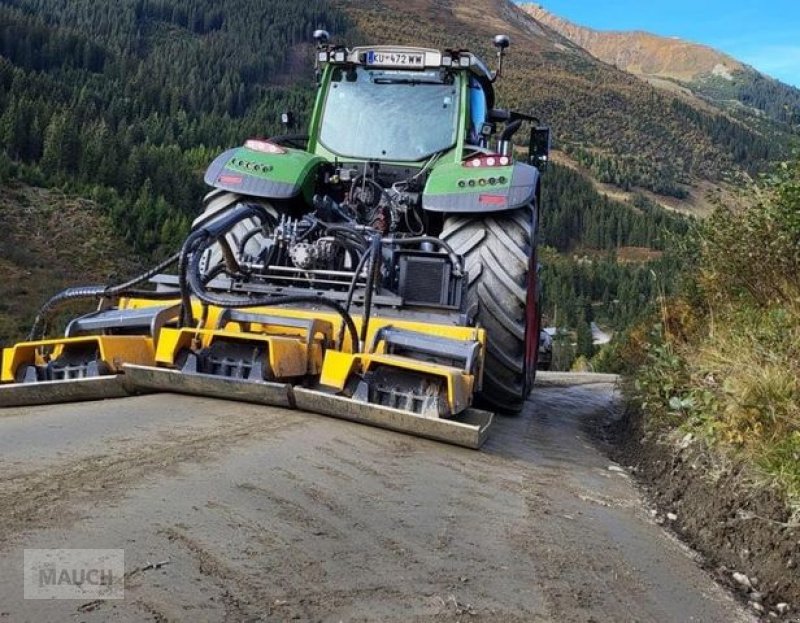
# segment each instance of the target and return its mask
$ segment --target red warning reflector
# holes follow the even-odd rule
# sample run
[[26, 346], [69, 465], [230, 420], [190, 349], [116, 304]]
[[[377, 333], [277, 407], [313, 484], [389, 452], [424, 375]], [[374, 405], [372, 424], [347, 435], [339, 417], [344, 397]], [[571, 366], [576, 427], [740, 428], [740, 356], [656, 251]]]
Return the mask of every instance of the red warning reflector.
[[492, 205], [506, 205], [507, 201], [506, 196], [502, 195], [488, 195], [484, 194], [479, 196], [479, 201], [481, 204]]
[[241, 176], [227, 175], [223, 175], [218, 178], [218, 182], [223, 184], [232, 185], [237, 185], [242, 183], [243, 179]]

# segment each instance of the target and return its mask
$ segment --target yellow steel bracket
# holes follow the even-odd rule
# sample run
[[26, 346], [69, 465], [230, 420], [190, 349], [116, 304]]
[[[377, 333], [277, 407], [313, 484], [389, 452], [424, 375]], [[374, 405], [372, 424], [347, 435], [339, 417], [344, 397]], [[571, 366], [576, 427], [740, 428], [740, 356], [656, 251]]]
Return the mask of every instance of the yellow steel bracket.
[[317, 342], [310, 347], [297, 337], [284, 337], [225, 330], [204, 329], [200, 330], [188, 327], [179, 329], [171, 328], [162, 329], [156, 351], [155, 360], [157, 364], [174, 367], [179, 354], [183, 349], [192, 349], [194, 340], [199, 338], [199, 348], [208, 348], [217, 340], [228, 340], [254, 344], [262, 344], [266, 346], [268, 362], [270, 371], [275, 378], [290, 378], [316, 374], [321, 366], [322, 348]]
[[15, 375], [20, 365], [42, 365], [53, 359], [57, 358], [74, 346], [94, 345], [99, 354], [99, 359], [107, 364], [113, 372], [119, 372], [124, 363], [143, 365], [154, 365], [154, 351], [153, 340], [148, 336], [84, 336], [73, 338], [65, 338], [21, 343], [3, 350], [1, 383], [15, 382]]
[[377, 366], [381, 365], [413, 372], [442, 379], [446, 384], [448, 405], [452, 414], [457, 414], [471, 406], [475, 385], [475, 377], [457, 368], [394, 355], [374, 354], [352, 354], [333, 351], [327, 351], [323, 363], [320, 384], [341, 392], [352, 374], [358, 372], [367, 372]]

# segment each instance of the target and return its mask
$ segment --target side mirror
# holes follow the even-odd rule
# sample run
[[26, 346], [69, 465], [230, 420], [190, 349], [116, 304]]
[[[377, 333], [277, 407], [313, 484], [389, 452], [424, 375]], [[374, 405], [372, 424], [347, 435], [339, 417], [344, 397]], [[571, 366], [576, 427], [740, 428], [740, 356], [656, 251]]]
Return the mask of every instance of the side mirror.
[[547, 168], [549, 160], [549, 156], [551, 145], [551, 132], [549, 127], [533, 127], [531, 132], [528, 163], [538, 168], [540, 172], [544, 172]]

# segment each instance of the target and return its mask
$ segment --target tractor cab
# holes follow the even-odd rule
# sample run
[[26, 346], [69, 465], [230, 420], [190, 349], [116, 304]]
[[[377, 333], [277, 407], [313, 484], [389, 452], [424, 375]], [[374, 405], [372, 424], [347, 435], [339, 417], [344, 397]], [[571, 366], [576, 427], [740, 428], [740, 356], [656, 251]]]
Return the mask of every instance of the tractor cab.
[[492, 83], [495, 77], [476, 56], [468, 52], [441, 51], [419, 48], [375, 46], [348, 50], [324, 46], [317, 52], [321, 75], [320, 92], [311, 129], [311, 150], [328, 159], [414, 163], [421, 163], [435, 155], [453, 151], [460, 156], [466, 144], [479, 145], [483, 140], [481, 132], [494, 101]]

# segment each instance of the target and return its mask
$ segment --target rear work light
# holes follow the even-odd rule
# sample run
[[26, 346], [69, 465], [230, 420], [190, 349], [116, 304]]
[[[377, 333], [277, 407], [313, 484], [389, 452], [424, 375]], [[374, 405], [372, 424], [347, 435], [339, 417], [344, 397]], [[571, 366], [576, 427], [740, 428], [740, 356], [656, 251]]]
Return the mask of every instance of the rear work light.
[[262, 153], [273, 154], [286, 154], [287, 152], [285, 149], [269, 141], [261, 139], [250, 139], [245, 142], [245, 148]]
[[511, 165], [511, 159], [507, 156], [497, 155], [489, 155], [473, 158], [464, 162], [464, 166], [468, 168], [504, 167]]

